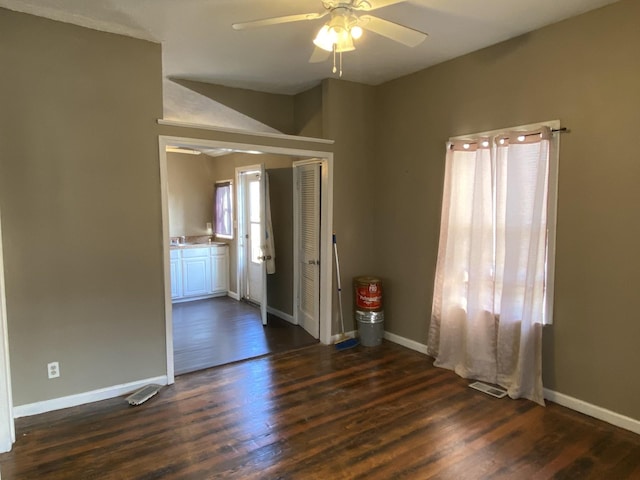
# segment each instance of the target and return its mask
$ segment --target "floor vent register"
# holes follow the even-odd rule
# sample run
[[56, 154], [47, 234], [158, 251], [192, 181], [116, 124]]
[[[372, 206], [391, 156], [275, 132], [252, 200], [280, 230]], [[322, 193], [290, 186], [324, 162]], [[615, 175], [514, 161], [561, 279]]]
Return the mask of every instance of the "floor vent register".
[[126, 399], [130, 405], [139, 405], [145, 402], [152, 397], [157, 394], [162, 387], [161, 385], [154, 384], [150, 384], [143, 387], [132, 394], [126, 398]]
[[499, 398], [503, 398], [508, 394], [505, 390], [480, 382], [475, 382], [470, 384], [469, 383], [469, 387], [477, 390], [494, 397]]

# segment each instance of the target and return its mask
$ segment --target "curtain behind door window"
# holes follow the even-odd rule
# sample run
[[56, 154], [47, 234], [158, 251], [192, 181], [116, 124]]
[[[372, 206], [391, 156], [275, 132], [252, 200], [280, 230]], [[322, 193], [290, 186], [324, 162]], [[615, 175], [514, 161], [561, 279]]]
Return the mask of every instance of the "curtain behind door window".
[[216, 237], [229, 239], [233, 238], [232, 196], [232, 185], [230, 181], [225, 182], [220, 182], [215, 184], [214, 195], [214, 217], [215, 233]]

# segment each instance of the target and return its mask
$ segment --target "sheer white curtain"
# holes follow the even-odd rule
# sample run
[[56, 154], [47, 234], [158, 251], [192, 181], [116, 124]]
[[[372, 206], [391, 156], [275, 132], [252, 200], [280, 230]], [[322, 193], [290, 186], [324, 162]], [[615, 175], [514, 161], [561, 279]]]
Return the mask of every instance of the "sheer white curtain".
[[448, 146], [447, 153], [439, 250], [428, 344], [428, 353], [436, 358], [435, 365], [453, 370], [461, 376], [498, 384], [506, 388], [511, 398], [524, 397], [544, 405], [541, 374], [541, 337], [544, 324], [547, 246], [547, 215], [550, 129], [545, 128], [534, 132], [507, 134], [488, 139], [481, 138], [472, 143], [454, 142]]

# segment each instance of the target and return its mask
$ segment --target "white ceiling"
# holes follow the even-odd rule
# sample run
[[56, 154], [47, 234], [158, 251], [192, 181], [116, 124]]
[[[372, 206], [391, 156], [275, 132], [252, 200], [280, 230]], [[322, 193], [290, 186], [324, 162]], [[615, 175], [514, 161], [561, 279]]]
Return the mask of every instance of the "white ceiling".
[[[231, 27], [232, 23], [284, 15], [322, 11], [321, 0], [0, 0], [0, 6], [91, 28], [161, 42], [163, 46], [163, 66], [165, 76], [287, 94], [297, 93], [318, 84], [321, 79], [332, 76], [330, 60], [317, 64], [307, 63], [313, 49], [312, 39], [326, 19], [284, 24], [236, 32]], [[378, 9], [372, 14], [429, 33], [429, 38], [417, 47], [409, 48], [368, 31], [356, 44], [356, 51], [343, 54], [343, 79], [374, 85], [399, 77], [616, 1], [609, 0], [410, 0]]]

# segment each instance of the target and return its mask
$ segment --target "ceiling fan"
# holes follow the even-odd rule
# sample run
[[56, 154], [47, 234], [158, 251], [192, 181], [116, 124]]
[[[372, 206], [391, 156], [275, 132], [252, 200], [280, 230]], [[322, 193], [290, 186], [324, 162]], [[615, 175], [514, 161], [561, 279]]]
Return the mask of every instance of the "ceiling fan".
[[336, 54], [340, 54], [340, 77], [342, 73], [342, 53], [355, 50], [354, 40], [358, 40], [362, 35], [364, 29], [410, 47], [415, 47], [427, 38], [427, 34], [418, 30], [368, 14], [362, 14], [358, 12], [367, 12], [391, 5], [405, 2], [407, 0], [321, 0], [325, 11], [282, 16], [232, 24], [232, 29], [239, 30], [309, 20], [315, 20], [330, 16], [328, 20], [317, 33], [313, 41], [316, 47], [308, 62], [315, 63], [325, 61], [332, 52], [334, 56], [333, 72], [336, 73]]

